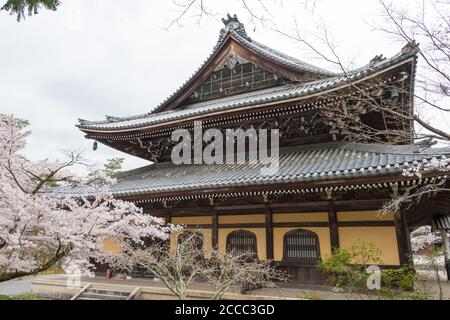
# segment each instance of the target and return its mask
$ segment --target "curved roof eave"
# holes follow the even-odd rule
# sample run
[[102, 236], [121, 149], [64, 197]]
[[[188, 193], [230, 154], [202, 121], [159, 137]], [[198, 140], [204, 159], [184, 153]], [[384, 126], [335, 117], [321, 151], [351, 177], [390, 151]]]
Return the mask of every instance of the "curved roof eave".
[[[327, 70], [317, 67], [293, 57], [287, 55], [254, 40], [244, 37], [235, 31], [231, 30], [219, 40], [218, 44], [214, 47], [213, 51], [205, 60], [197, 70], [190, 76], [188, 80], [177, 89], [159, 105], [151, 111], [143, 114], [127, 117], [120, 117], [106, 116], [106, 120], [100, 121], [94, 121], [97, 123], [106, 123], [123, 120], [123, 119], [132, 120], [145, 117], [159, 112], [175, 97], [181, 92], [186, 89], [209, 64], [221, 50], [230, 38], [231, 38], [243, 46], [255, 53], [261, 55], [274, 63], [299, 72], [308, 72], [323, 76], [333, 76], [335, 74]], [[82, 122], [91, 122], [83, 119], [78, 119]]]
[[270, 104], [268, 103], [283, 101], [285, 102], [291, 99], [305, 98], [331, 91], [339, 90], [341, 88], [351, 85], [350, 80], [352, 83], [364, 81], [385, 72], [409, 62], [415, 64], [416, 58], [416, 50], [402, 50], [399, 54], [389, 59], [383, 60], [375, 64], [370, 64], [343, 75], [336, 76], [298, 85], [289, 85], [256, 91], [207, 102], [197, 103], [188, 108], [183, 109], [176, 111], [172, 111], [150, 114], [138, 117], [116, 118], [105, 121], [93, 122], [81, 120], [78, 126], [82, 131], [89, 133], [95, 132], [102, 133], [108, 133], [138, 130], [144, 129], [165, 122], [171, 122], [181, 120], [186, 120], [206, 113], [211, 114], [215, 112], [222, 112], [226, 110], [237, 110], [244, 107]]
[[[425, 164], [434, 159], [445, 159], [450, 157], [450, 148], [417, 150], [415, 145], [393, 146], [338, 142], [330, 142], [290, 148], [280, 152], [279, 167], [275, 175], [265, 175], [261, 171], [262, 166], [258, 166], [246, 164], [236, 164], [190, 165], [178, 166], [172, 163], [154, 164], [126, 172], [121, 173], [117, 178], [117, 183], [112, 188], [113, 194], [118, 197], [155, 195], [173, 192], [184, 192], [191, 191], [199, 194], [206, 190], [217, 190], [223, 188], [252, 187], [261, 187], [278, 184], [284, 185], [301, 183], [315, 187], [320, 184], [328, 185], [353, 183], [362, 179], [373, 179], [376, 185], [382, 183], [379, 177], [386, 177], [416, 180], [423, 180], [418, 177], [405, 177], [402, 172], [414, 165]], [[62, 188], [53, 190], [55, 194], [66, 196], [81, 196], [87, 191], [83, 188], [77, 188], [71, 189]], [[446, 177], [445, 172], [429, 173], [432, 177], [441, 175]]]

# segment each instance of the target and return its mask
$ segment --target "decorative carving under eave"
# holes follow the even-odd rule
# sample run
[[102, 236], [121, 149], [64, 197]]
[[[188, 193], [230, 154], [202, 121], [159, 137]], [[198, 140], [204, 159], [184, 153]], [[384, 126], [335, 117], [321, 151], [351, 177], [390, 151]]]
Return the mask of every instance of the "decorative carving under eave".
[[[203, 142], [203, 147], [206, 147], [209, 143], [203, 141], [202, 135], [207, 129], [214, 128], [221, 130], [223, 136], [226, 136], [226, 129], [241, 129], [245, 131], [249, 129], [255, 129], [257, 134], [259, 129], [278, 129], [280, 133], [280, 146], [284, 143], [289, 144], [288, 140], [298, 138], [304, 138], [314, 140], [314, 136], [319, 136], [330, 133], [332, 131], [331, 127], [319, 113], [309, 111], [308, 112], [279, 116], [272, 116], [266, 119], [262, 118], [244, 119], [240, 122], [220, 124], [204, 124], [202, 130], [196, 132], [200, 135], [192, 138], [192, 144], [195, 139]], [[132, 138], [128, 140], [105, 140], [106, 144], [124, 152], [135, 155], [156, 162], [161, 162], [170, 160], [172, 148], [178, 143], [171, 140], [171, 133], [169, 130], [165, 136]], [[191, 134], [193, 130], [190, 128]]]
[[[345, 202], [352, 201], [356, 202], [361, 201], [378, 201], [382, 202], [390, 198], [389, 189], [377, 189], [367, 190], [363, 192], [349, 191], [334, 191], [331, 197], [325, 192], [321, 192], [306, 194], [269, 194], [266, 199], [262, 194], [258, 195], [238, 195], [226, 197], [216, 196], [214, 198], [213, 206], [216, 208], [223, 208], [232, 206], [237, 207], [241, 206], [262, 205], [272, 205], [276, 208], [276, 204], [287, 203], [297, 204], [304, 203], [316, 203], [320, 206], [329, 201], [343, 201]], [[151, 210], [158, 210], [170, 208], [173, 209], [182, 209], [211, 208], [211, 202], [209, 198], [197, 198], [199, 199], [181, 200], [174, 199], [168, 200], [162, 200], [138, 204], [151, 214]], [[367, 210], [378, 210], [372, 206]], [[258, 209], [262, 214], [264, 209]]]
[[223, 69], [225, 66], [231, 70], [233, 70], [236, 66], [239, 62], [239, 64], [244, 64], [249, 62], [245, 59], [241, 57], [236, 53], [232, 52], [231, 52], [224, 58], [223, 62], [213, 71], [217, 71]]
[[309, 115], [297, 116], [292, 116], [282, 120], [279, 125], [280, 132], [282, 138], [286, 138], [288, 139], [296, 137], [301, 137], [319, 135], [327, 133], [330, 133], [330, 127], [319, 114], [313, 114]]
[[169, 151], [170, 152], [172, 148], [176, 143], [172, 141], [170, 137], [161, 138], [154, 140], [137, 138], [137, 140], [129, 141], [133, 144], [138, 145], [142, 149], [146, 149], [149, 154], [149, 159], [154, 162], [158, 163], [163, 155]]
[[248, 195], [247, 196], [225, 197], [218, 197], [214, 198], [214, 205], [217, 207], [236, 206], [240, 206], [251, 205], [260, 204], [264, 203], [263, 199], [260, 195], [256, 195], [252, 196]]

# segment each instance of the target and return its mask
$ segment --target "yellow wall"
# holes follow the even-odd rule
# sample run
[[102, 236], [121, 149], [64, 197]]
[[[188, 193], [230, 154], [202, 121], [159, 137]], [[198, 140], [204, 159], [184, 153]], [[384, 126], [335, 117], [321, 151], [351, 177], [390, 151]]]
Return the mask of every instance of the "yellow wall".
[[204, 245], [205, 255], [206, 257], [210, 257], [211, 256], [212, 244], [212, 234], [211, 229], [203, 229], [198, 231], [202, 232], [204, 239]]
[[350, 247], [355, 242], [359, 240], [366, 242], [373, 242], [382, 252], [382, 260], [385, 265], [400, 265], [395, 227], [343, 227], [339, 229], [339, 238], [341, 247]]
[[321, 256], [327, 255], [331, 254], [330, 233], [328, 228], [274, 228], [274, 261], [281, 261], [283, 257], [283, 245], [284, 235], [289, 232], [295, 230], [299, 229], [306, 230], [313, 232], [317, 234], [319, 238], [320, 250]]
[[328, 222], [328, 213], [291, 213], [287, 214], [274, 214], [273, 217], [273, 222], [275, 223], [288, 222]]
[[174, 224], [193, 225], [212, 224], [212, 217], [210, 216], [202, 216], [200, 217], [173, 217], [172, 219], [172, 223]]
[[230, 215], [226, 216], [222, 215], [223, 216], [219, 216], [219, 224], [228, 224], [247, 223], [265, 223], [265, 215]]
[[104, 240], [103, 241], [103, 246], [104, 250], [109, 252], [116, 253], [121, 253], [122, 251], [118, 244], [113, 240], [111, 239], [106, 239]]
[[379, 215], [379, 212], [375, 211], [368, 211], [364, 212], [338, 212], [337, 215], [338, 221], [389, 221], [393, 221], [394, 217], [392, 213], [383, 216]]
[[[385, 265], [399, 265], [399, 260], [395, 227], [339, 227], [340, 246], [345, 247], [349, 247], [356, 241], [360, 240], [375, 243], [382, 252], [382, 259]], [[261, 259], [266, 259], [266, 236], [264, 228], [246, 228], [245, 223], [264, 223], [265, 219], [265, 215], [231, 215], [227, 216], [223, 215], [219, 217], [219, 224], [238, 224], [242, 223], [242, 228], [219, 228], [218, 245], [219, 250], [226, 250], [226, 240], [229, 233], [240, 229], [249, 231], [255, 233], [257, 240], [258, 257]], [[274, 223], [288, 222], [328, 222], [328, 213], [322, 212], [320, 213], [300, 213], [274, 214], [273, 219]], [[362, 212], [338, 212], [338, 221], [342, 222], [349, 221], [393, 221], [393, 215], [379, 216], [377, 211], [366, 211]], [[325, 256], [331, 254], [330, 234], [328, 227], [314, 227], [312, 228], [300, 228], [302, 229], [311, 231], [317, 234], [319, 238], [321, 256]], [[283, 257], [283, 238], [286, 233], [299, 228], [288, 227], [284, 228], [274, 228], [274, 259], [279, 262]], [[171, 220], [176, 224], [194, 225], [199, 224], [212, 224], [212, 217], [176, 217]], [[211, 248], [211, 229], [200, 230], [204, 236], [206, 254], [209, 255]], [[176, 244], [176, 238], [171, 241]]]
[[[211, 239], [211, 230], [209, 229], [193, 229], [199, 232], [203, 235], [203, 248], [205, 252], [205, 257], [210, 257], [211, 253], [212, 246]], [[175, 252], [177, 241], [178, 238], [183, 231], [176, 231], [178, 232], [174, 232], [171, 234], [170, 247], [171, 252]]]
[[234, 231], [239, 230], [244, 230], [252, 232], [256, 235], [257, 241], [257, 245], [258, 257], [261, 261], [266, 259], [266, 236], [264, 228], [247, 228], [246, 229], [244, 225], [243, 228], [235, 229], [219, 229], [218, 242], [218, 247], [219, 251], [226, 252], [226, 242], [228, 234]]

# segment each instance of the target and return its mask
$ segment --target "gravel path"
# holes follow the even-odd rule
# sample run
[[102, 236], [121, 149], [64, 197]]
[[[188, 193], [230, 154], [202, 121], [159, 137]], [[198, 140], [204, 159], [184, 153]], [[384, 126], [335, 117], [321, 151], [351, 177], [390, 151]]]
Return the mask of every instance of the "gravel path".
[[31, 293], [31, 284], [32, 278], [27, 278], [29, 279], [17, 280], [12, 280], [0, 283], [0, 295], [16, 295], [28, 293]]

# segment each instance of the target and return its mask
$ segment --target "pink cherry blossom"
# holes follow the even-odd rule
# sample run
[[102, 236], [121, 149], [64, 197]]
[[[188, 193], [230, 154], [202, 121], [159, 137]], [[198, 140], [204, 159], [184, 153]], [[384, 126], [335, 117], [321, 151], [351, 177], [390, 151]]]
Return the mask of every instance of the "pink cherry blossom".
[[[141, 209], [132, 203], [115, 199], [109, 189], [111, 181], [98, 175], [78, 176], [70, 170], [72, 166], [85, 163], [78, 153], [68, 152], [66, 160], [50, 161], [51, 160], [31, 161], [27, 159], [21, 153], [26, 144], [26, 139], [30, 133], [23, 130], [18, 120], [11, 116], [4, 116], [0, 117], [0, 282], [46, 270], [56, 263], [74, 266], [83, 269], [90, 267], [90, 259], [94, 258], [112, 263], [117, 260], [117, 254], [106, 251], [103, 247], [103, 240], [108, 239], [118, 242], [130, 241], [140, 243], [142, 238], [168, 239], [172, 226], [163, 226], [162, 220], [143, 213]], [[83, 190], [84, 197], [69, 197], [64, 195], [63, 189], [72, 190]]]

